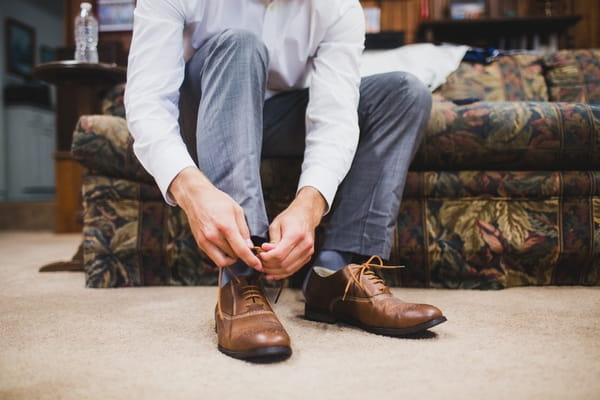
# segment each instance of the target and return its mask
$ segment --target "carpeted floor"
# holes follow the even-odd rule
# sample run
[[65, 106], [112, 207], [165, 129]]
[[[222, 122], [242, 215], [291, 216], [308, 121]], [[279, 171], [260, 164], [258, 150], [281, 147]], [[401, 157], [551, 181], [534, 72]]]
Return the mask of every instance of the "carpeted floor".
[[106, 290], [84, 289], [83, 273], [38, 273], [36, 268], [47, 262], [70, 258], [77, 248], [80, 235], [56, 235], [44, 232], [0, 232], [0, 399], [389, 399], [600, 399], [600, 288], [567, 287], [522, 288], [499, 291], [468, 291], [393, 289], [404, 300], [429, 302], [443, 309], [449, 321], [435, 328], [432, 335], [419, 339], [396, 339], [369, 334], [351, 327], [320, 324], [301, 319], [303, 304], [299, 291], [286, 289], [275, 308], [292, 337], [294, 355], [283, 364], [255, 365], [231, 359], [216, 351], [213, 316], [216, 287], [165, 287]]

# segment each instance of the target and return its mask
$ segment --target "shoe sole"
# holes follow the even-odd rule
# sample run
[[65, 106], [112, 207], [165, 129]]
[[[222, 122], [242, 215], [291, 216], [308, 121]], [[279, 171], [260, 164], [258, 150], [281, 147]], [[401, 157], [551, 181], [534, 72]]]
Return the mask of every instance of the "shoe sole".
[[274, 346], [242, 351], [238, 351], [230, 350], [218, 345], [218, 350], [223, 353], [233, 358], [256, 363], [267, 363], [283, 361], [290, 357], [292, 353], [291, 347], [285, 346]]
[[377, 327], [366, 325], [359, 321], [345, 317], [338, 317], [330, 313], [315, 309], [305, 304], [305, 318], [313, 321], [334, 324], [340, 322], [356, 326], [366, 331], [377, 334], [386, 336], [399, 337], [412, 335], [430, 329], [448, 320], [445, 316], [427, 321], [421, 324], [410, 327], [402, 328], [395, 328]]

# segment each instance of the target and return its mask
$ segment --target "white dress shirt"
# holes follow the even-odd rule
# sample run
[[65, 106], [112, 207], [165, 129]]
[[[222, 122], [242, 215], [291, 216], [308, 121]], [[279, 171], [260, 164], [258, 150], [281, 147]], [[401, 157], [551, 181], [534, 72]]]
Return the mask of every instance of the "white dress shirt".
[[129, 57], [125, 102], [128, 126], [134, 138], [134, 151], [143, 166], [154, 177], [168, 204], [175, 204], [168, 194], [169, 185], [179, 172], [189, 166], [195, 165], [183, 142], [178, 121], [179, 89], [184, 78], [185, 63], [206, 40], [228, 28], [237, 28], [251, 31], [261, 38], [269, 51], [270, 61], [267, 88], [267, 97], [282, 91], [310, 87], [310, 97], [306, 113], [306, 146], [298, 189], [307, 186], [317, 188], [330, 206], [339, 185], [348, 171], [356, 150], [359, 134], [357, 112], [360, 80], [359, 63], [364, 41], [364, 17], [359, 0], [138, 0], [135, 11], [133, 36]]

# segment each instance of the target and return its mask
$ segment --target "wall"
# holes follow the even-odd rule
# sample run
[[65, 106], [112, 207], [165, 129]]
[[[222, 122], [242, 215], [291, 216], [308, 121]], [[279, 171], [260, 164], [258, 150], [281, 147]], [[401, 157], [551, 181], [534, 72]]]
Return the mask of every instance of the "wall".
[[[405, 30], [407, 43], [412, 43], [418, 40], [416, 36], [420, 21], [421, 9], [421, 0], [360, 0], [364, 6], [377, 6], [381, 8], [381, 24], [382, 30]], [[600, 48], [600, 5], [598, 0], [563, 0], [559, 11], [564, 14], [580, 14], [583, 18], [573, 31], [575, 48]], [[65, 44], [73, 44], [73, 19], [79, 11], [79, 0], [63, 0], [64, 6], [65, 23], [63, 35]], [[512, 0], [515, 4], [516, 10], [520, 16], [529, 16], [541, 14], [540, 2], [536, 0]], [[124, 50], [128, 51], [131, 39], [131, 32], [100, 33], [100, 41], [118, 41], [122, 43]], [[442, 18], [446, 17], [449, 0], [428, 0], [430, 5], [430, 14], [432, 18]], [[492, 0], [495, 2], [508, 3], [508, 0]], [[95, 0], [91, 0], [91, 2], [95, 4]]]
[[[0, 0], [1, 5], [0, 10], [0, 20], [2, 24], [0, 31], [0, 87], [3, 88], [8, 84], [16, 84], [24, 82], [22, 77], [7, 73], [5, 65], [5, 31], [4, 27], [6, 18], [11, 17], [34, 28], [36, 32], [36, 47], [35, 51], [36, 63], [39, 59], [39, 46], [44, 45], [55, 47], [59, 46], [63, 44], [63, 32], [62, 15], [45, 9], [32, 2], [21, 0], [16, 1]], [[2, 90], [0, 90], [0, 201], [5, 199], [6, 181], [6, 177], [8, 172], [6, 166], [7, 158], [6, 151], [7, 134], [5, 130], [4, 99]], [[58, 0], [46, 0], [49, 1], [60, 1]]]

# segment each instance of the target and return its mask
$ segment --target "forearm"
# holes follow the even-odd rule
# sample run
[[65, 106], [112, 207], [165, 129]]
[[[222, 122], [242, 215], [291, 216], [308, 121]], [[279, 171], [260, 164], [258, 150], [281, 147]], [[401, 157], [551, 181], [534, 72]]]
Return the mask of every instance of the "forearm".
[[309, 186], [305, 186], [299, 190], [295, 198], [288, 208], [297, 208], [301, 212], [307, 216], [310, 225], [314, 228], [318, 226], [324, 214], [328, 207], [328, 204], [323, 196], [316, 188]]
[[185, 210], [188, 205], [192, 202], [196, 191], [203, 191], [216, 189], [210, 181], [198, 168], [192, 167], [187, 167], [177, 174], [169, 186], [168, 192], [171, 197]]

